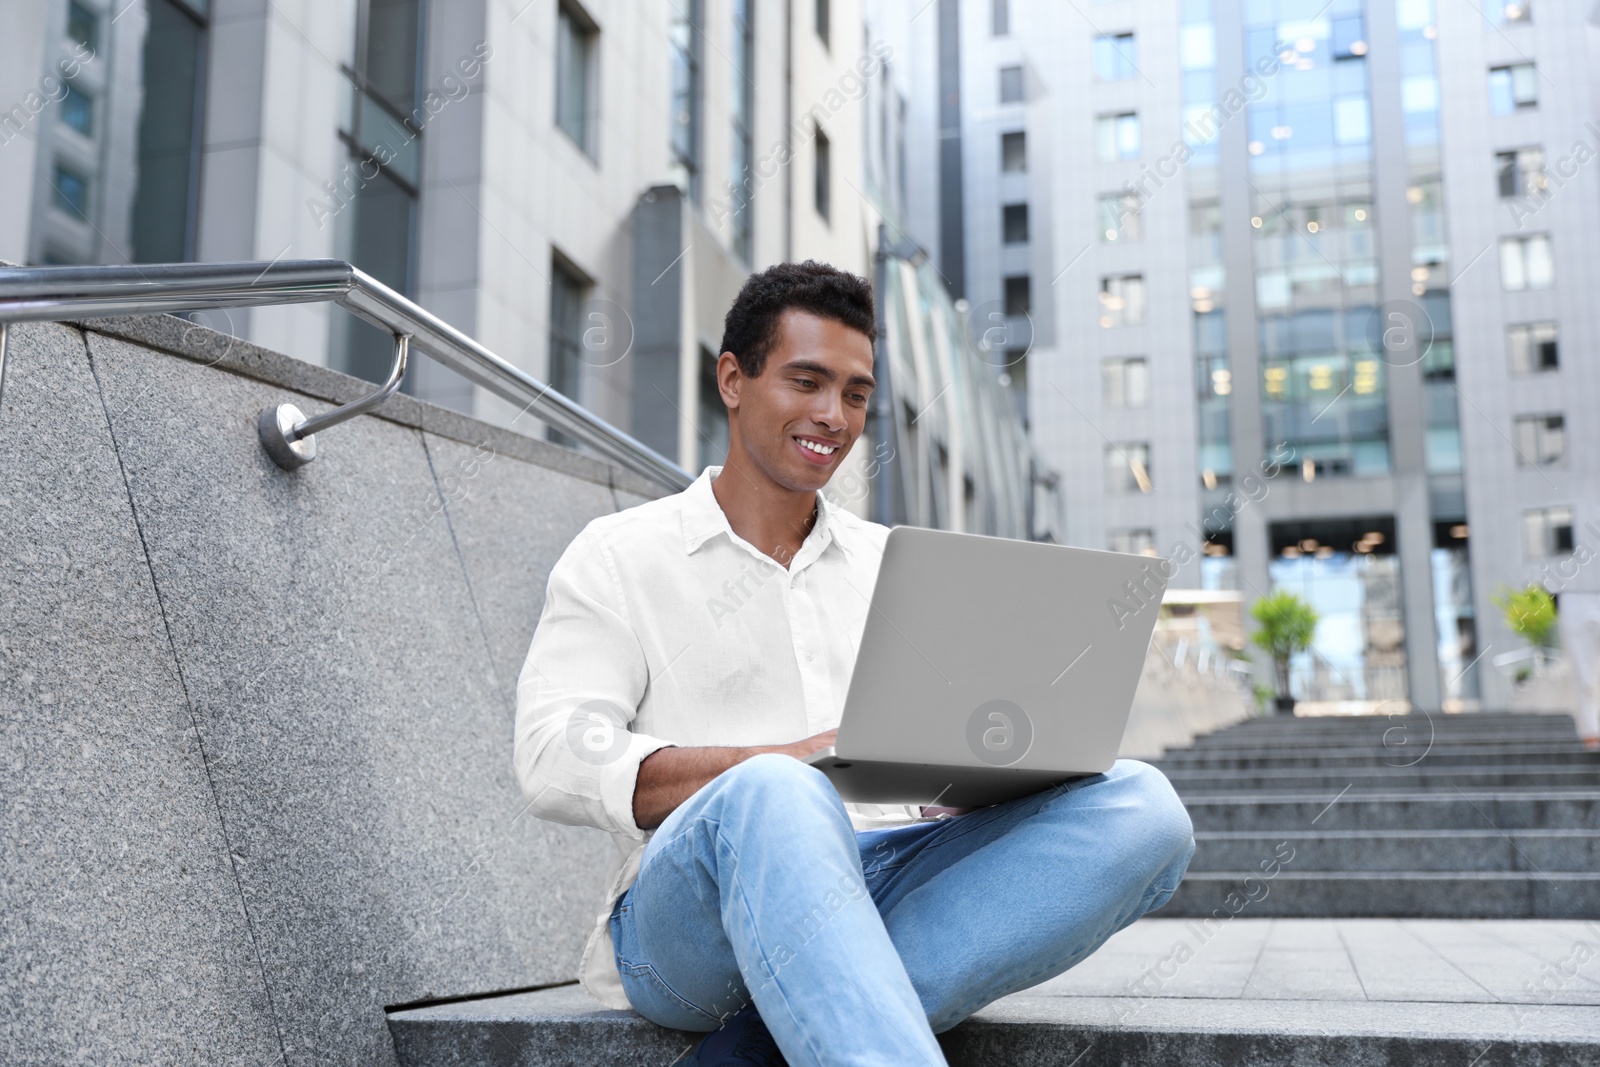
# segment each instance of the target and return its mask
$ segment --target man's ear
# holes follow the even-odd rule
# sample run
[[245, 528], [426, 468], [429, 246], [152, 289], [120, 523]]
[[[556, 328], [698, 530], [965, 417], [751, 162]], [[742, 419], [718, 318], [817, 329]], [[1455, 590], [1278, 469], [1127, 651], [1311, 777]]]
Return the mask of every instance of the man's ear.
[[731, 411], [738, 410], [740, 393], [744, 378], [736, 356], [732, 352], [725, 351], [717, 358], [716, 375], [721, 397], [726, 407]]

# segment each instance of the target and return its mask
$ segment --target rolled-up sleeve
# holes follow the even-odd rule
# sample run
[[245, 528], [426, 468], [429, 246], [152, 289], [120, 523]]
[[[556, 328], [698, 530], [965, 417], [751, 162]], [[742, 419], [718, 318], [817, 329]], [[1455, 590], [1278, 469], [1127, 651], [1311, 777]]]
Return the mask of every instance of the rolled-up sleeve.
[[634, 822], [633, 799], [639, 765], [647, 755], [673, 742], [631, 731], [631, 726], [650, 679], [646, 657], [628, 616], [627, 603], [604, 541], [592, 528], [584, 530], [562, 555], [550, 574], [544, 607], [518, 681], [514, 760], [518, 779], [532, 814], [557, 823], [589, 826], [643, 840], [646, 833]]

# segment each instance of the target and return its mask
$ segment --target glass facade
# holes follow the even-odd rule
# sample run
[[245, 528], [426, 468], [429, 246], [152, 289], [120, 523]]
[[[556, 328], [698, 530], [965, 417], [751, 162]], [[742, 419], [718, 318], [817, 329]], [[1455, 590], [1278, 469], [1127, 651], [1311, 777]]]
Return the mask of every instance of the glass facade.
[[556, 123], [586, 155], [595, 157], [593, 110], [593, 97], [596, 91], [595, 62], [597, 30], [580, 9], [562, 1], [557, 8], [556, 59]]
[[1400, 566], [1393, 519], [1386, 516], [1273, 523], [1268, 530], [1273, 557], [1269, 570], [1273, 590], [1288, 589], [1310, 604], [1320, 617], [1311, 648], [1291, 659], [1291, 692], [1300, 700], [1331, 703], [1358, 702], [1377, 712], [1387, 703], [1403, 709], [1408, 692]]
[[753, 6], [750, 0], [733, 0], [734, 73], [735, 103], [732, 120], [732, 145], [731, 172], [734, 189], [731, 218], [733, 231], [732, 247], [735, 253], [748, 264], [751, 257], [752, 223], [753, 160], [754, 58]]
[[[549, 319], [547, 383], [553, 391], [582, 404], [583, 336], [583, 304], [589, 287], [587, 282], [557, 258], [551, 262], [551, 289]], [[546, 434], [551, 442], [570, 448], [576, 448], [576, 441], [556, 429], [547, 427]]]
[[672, 154], [671, 177], [693, 202], [699, 203], [701, 195], [701, 119], [703, 96], [700, 62], [700, 27], [702, 20], [702, 0], [682, 0], [682, 6], [673, 5], [670, 25], [671, 53], [671, 93], [670, 136]]
[[[1015, 391], [1002, 383], [999, 371], [1017, 378], [1026, 374], [1021, 352], [1007, 345], [990, 345], [965, 307], [954, 302], [932, 262], [917, 266], [890, 256], [882, 270], [879, 297], [885, 310], [882, 358], [887, 366], [893, 424], [873, 445], [864, 475], [841, 476], [828, 491], [833, 499], [860, 499], [886, 490], [889, 522], [1031, 539], [1059, 537], [1059, 499], [1035, 475], [1043, 469], [1020, 421], [1013, 417]], [[868, 514], [879, 516], [876, 499]]]
[[1248, 144], [1264, 449], [1287, 446], [1290, 465], [1299, 466], [1303, 477], [1384, 474], [1390, 470], [1386, 381], [1377, 330], [1378, 278], [1371, 167], [1372, 152], [1364, 16], [1359, 0], [1312, 5], [1295, 0], [1257, 0], [1246, 6], [1245, 55], [1249, 64], [1276, 60], [1276, 74], [1262, 79], [1259, 95], [1248, 107]]
[[[348, 152], [350, 202], [338, 213], [336, 245], [340, 256], [403, 295], [414, 294], [422, 123], [417, 116], [421, 92], [421, 0], [363, 0], [357, 10], [356, 62], [346, 71], [349, 97], [348, 125], [340, 134]], [[341, 314], [333, 319], [329, 362], [336, 368], [368, 380], [383, 381], [393, 360], [392, 338], [353, 316]], [[414, 391], [418, 377], [409, 373], [401, 386], [406, 392]]]

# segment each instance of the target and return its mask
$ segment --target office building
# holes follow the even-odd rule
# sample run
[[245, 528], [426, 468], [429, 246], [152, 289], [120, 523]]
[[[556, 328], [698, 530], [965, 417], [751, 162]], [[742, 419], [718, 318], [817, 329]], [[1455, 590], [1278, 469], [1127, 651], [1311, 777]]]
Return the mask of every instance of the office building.
[[919, 32], [933, 63], [918, 72], [912, 154], [938, 178], [915, 189], [910, 221], [968, 307], [1000, 315], [1006, 370], [1044, 459], [1061, 470], [1069, 542], [1170, 557], [1178, 587], [1239, 589], [1250, 601], [1277, 587], [1301, 592], [1324, 614], [1316, 649], [1295, 659], [1295, 695], [1331, 710], [1455, 709], [1508, 703], [1512, 666], [1494, 661], [1523, 647], [1492, 601], [1499, 590], [1538, 581], [1554, 592], [1600, 590], [1600, 568], [1584, 566], [1600, 545], [1599, 315], [1592, 297], [1600, 282], [1600, 36], [1592, 5], [1414, 0], [1116, 0], [1073, 6], [1026, 0], [936, 0]]
[[[0, 258], [34, 265], [343, 258], [473, 336], [503, 357], [694, 471], [722, 459], [727, 427], [713, 373], [725, 312], [748, 273], [776, 262], [816, 258], [866, 276], [886, 271], [913, 293], [934, 283], [908, 264], [922, 253], [904, 240], [878, 261], [880, 226], [903, 206], [905, 82], [888, 40], [869, 36], [858, 0], [806, 0], [782, 5], [740, 0], [526, 0], [515, 5], [478, 0], [133, 0], [57, 0], [29, 3], [0, 2], [0, 101], [0, 188]], [[903, 458], [927, 469], [896, 487], [895, 515], [921, 515], [932, 523], [1025, 535], [1027, 448], [988, 377], [966, 375], [961, 348], [904, 356], [896, 388]], [[389, 338], [344, 313], [311, 305], [199, 314], [199, 321], [299, 358], [381, 381], [391, 358]], [[427, 360], [413, 360], [405, 391], [535, 433], [533, 419]], [[894, 442], [859, 449], [846, 473], [872, 481], [871, 457], [896, 454]], [[931, 457], [942, 455], [955, 503], [932, 504]], [[965, 458], [951, 466], [946, 437], [967, 426]], [[983, 434], [1004, 456], [973, 447]]]

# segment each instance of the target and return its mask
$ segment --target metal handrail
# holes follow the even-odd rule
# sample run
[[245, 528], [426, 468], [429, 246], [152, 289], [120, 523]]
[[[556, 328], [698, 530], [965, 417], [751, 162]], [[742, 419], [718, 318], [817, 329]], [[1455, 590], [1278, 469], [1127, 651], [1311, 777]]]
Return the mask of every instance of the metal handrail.
[[264, 263], [193, 263], [149, 265], [0, 268], [0, 375], [4, 367], [5, 324], [12, 322], [131, 316], [156, 313], [323, 302], [332, 302], [397, 337], [408, 336], [410, 346], [420, 351], [621, 466], [675, 491], [686, 487], [693, 478], [677, 464], [500, 357], [458, 329], [349, 264], [333, 259]]

